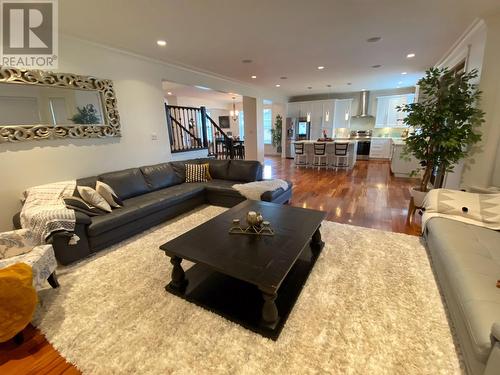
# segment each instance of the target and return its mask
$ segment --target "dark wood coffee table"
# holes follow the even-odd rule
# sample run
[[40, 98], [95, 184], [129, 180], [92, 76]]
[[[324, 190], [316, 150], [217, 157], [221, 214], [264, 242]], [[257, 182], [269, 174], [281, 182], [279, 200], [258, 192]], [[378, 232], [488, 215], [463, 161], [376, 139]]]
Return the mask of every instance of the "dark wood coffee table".
[[[320, 226], [326, 215], [324, 212], [258, 201], [247, 200], [180, 236], [166, 243], [160, 247], [170, 258], [173, 268], [170, 283], [165, 287], [167, 291], [221, 315], [271, 339], [277, 339], [324, 244], [321, 239]], [[233, 219], [238, 218], [244, 224], [248, 210], [261, 212], [265, 220], [269, 220], [275, 232], [274, 236], [228, 234]], [[181, 266], [183, 258], [196, 264], [185, 272]]]

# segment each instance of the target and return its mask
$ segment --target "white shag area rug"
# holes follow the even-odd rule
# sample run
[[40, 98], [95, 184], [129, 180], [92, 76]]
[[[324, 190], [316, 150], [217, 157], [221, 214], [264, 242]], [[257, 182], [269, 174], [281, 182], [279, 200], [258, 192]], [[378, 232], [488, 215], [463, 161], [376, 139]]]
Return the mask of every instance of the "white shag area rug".
[[[50, 343], [70, 362], [87, 374], [454, 374], [462, 372], [445, 312], [425, 250], [418, 237], [328, 222], [323, 223], [322, 232], [326, 245], [311, 274], [278, 340], [274, 342], [169, 293], [163, 288], [170, 279], [171, 266], [168, 258], [158, 249], [160, 245], [222, 212], [223, 208], [206, 206], [116, 245], [93, 258], [59, 271], [61, 288], [41, 291], [42, 304], [36, 314], [34, 324], [43, 332]], [[208, 248], [211, 244], [199, 244]]]

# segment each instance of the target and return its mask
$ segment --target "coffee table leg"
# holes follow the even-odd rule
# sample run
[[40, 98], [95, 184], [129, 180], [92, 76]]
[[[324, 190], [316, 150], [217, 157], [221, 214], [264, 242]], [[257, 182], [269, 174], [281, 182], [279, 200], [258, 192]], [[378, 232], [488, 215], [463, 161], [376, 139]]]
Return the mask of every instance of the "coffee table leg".
[[318, 252], [322, 250], [325, 244], [321, 237], [320, 226], [314, 233], [311, 240], [310, 245], [310, 246], [314, 251]]
[[166, 287], [178, 292], [184, 292], [185, 288], [187, 284], [187, 280], [185, 277], [185, 272], [181, 266], [182, 258], [174, 256], [175, 257], [171, 257], [170, 261], [173, 266], [171, 277], [172, 279], [170, 283]]
[[275, 292], [270, 293], [266, 291], [262, 291], [262, 295], [264, 300], [264, 303], [262, 309], [262, 318], [263, 324], [268, 326], [272, 326], [277, 323], [278, 319], [279, 319], [278, 310], [276, 306], [275, 301], [277, 297], [277, 293]]

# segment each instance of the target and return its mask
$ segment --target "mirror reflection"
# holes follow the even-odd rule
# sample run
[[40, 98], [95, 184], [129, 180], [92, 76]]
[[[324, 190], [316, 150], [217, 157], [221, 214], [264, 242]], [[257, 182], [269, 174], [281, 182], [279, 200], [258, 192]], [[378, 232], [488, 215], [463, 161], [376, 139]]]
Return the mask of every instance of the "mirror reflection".
[[0, 84], [0, 126], [15, 125], [30, 125], [34, 124], [47, 125], [63, 125], [82, 124], [105, 125], [100, 92], [96, 91], [34, 85], [18, 84]]

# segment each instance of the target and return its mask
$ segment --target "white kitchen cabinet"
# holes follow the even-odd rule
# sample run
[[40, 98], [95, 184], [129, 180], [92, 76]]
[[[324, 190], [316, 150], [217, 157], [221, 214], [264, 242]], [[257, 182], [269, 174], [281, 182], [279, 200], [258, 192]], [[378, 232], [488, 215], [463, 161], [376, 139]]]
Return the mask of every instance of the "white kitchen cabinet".
[[288, 103], [287, 113], [287, 117], [291, 117], [294, 118], [299, 117], [300, 107], [299, 102], [294, 102], [292, 103]]
[[352, 99], [336, 99], [334, 102], [333, 126], [334, 129], [345, 128], [350, 128], [351, 113]]
[[311, 108], [311, 140], [315, 140], [321, 137], [321, 134], [323, 122], [323, 101], [313, 101]]
[[409, 160], [402, 158], [404, 143], [400, 141], [392, 145], [391, 167], [391, 171], [395, 177], [409, 177], [412, 171], [417, 170], [420, 166], [418, 161], [415, 157], [411, 156]]
[[371, 138], [370, 150], [369, 157], [371, 159], [390, 159], [391, 155], [391, 146], [392, 140], [389, 138]]
[[397, 127], [405, 127], [403, 121], [406, 116], [406, 113], [397, 111], [397, 107], [406, 104], [413, 103], [415, 94], [411, 93], [409, 94], [397, 95], [377, 97], [377, 105], [375, 125], [376, 128]]

